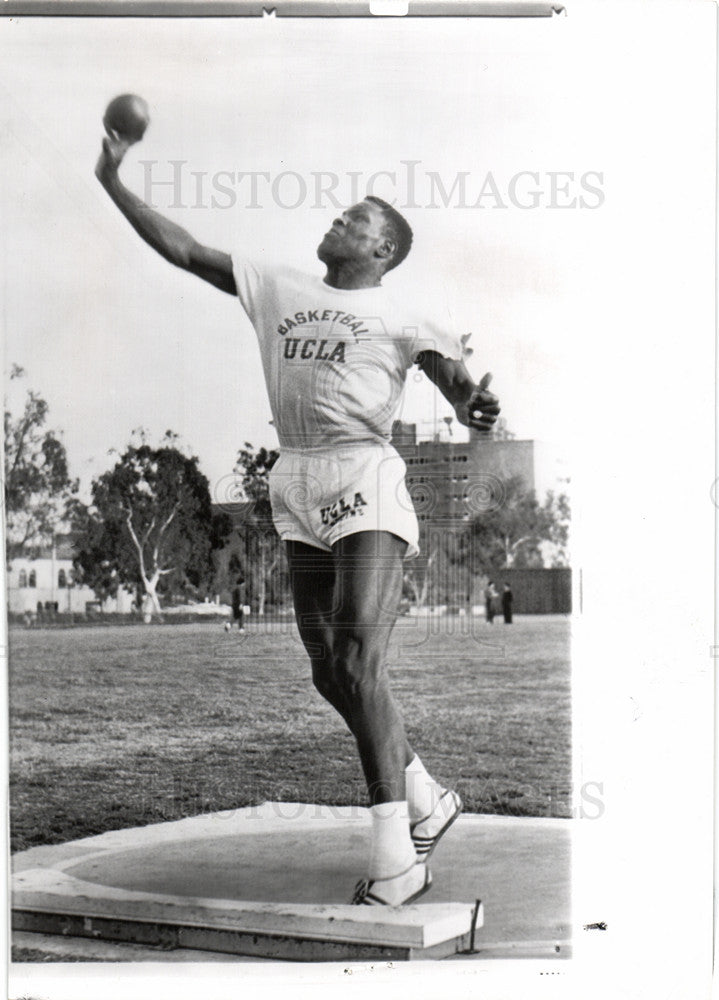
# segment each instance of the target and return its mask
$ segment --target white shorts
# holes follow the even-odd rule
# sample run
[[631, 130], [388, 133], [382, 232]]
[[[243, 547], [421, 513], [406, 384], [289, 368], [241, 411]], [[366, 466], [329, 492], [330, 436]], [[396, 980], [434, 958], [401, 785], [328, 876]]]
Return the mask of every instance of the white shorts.
[[329, 552], [338, 538], [361, 531], [384, 531], [393, 533], [408, 543], [405, 559], [418, 555], [418, 524], [413, 505], [405, 484], [406, 465], [391, 444], [379, 442], [342, 445], [331, 448], [305, 450], [283, 449], [269, 476], [270, 498], [275, 526], [282, 540], [297, 540]]

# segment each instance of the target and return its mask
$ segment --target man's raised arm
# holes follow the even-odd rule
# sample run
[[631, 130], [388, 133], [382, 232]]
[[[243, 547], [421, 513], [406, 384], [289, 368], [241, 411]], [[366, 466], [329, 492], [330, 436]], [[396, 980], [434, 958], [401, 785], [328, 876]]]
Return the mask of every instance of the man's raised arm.
[[490, 373], [484, 375], [479, 384], [475, 384], [463, 362], [446, 358], [431, 350], [424, 352], [419, 360], [420, 368], [435, 385], [454, 408], [459, 422], [473, 429], [486, 432], [491, 430], [500, 412], [499, 399], [487, 389], [492, 377]]
[[119, 178], [118, 169], [130, 144], [112, 135], [103, 138], [103, 148], [95, 170], [96, 175], [111, 198], [139, 235], [154, 249], [169, 262], [194, 274], [223, 291], [233, 295], [237, 294], [231, 259], [228, 254], [202, 246], [186, 230], [167, 219], [146, 204], [123, 185]]

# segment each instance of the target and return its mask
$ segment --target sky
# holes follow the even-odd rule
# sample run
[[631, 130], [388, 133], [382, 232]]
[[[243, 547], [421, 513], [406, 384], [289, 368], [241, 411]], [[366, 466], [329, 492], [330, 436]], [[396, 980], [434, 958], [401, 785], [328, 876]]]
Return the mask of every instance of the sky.
[[[241, 444], [275, 444], [255, 337], [237, 302], [159, 259], [130, 229], [93, 176], [106, 104], [116, 93], [137, 92], [150, 103], [151, 123], [143, 141], [129, 152], [120, 174], [127, 185], [206, 244], [231, 252], [268, 255], [322, 274], [314, 249], [338, 209], [321, 185], [343, 206], [371, 189], [403, 210], [416, 234], [407, 262], [384, 281], [398, 293], [448, 307], [460, 332], [472, 332], [472, 375], [492, 371], [508, 427], [518, 436], [565, 444], [565, 367], [575, 333], [565, 319], [579, 226], [597, 226], [601, 196], [578, 179], [602, 168], [580, 128], [565, 129], [573, 98], [562, 83], [572, 57], [561, 18], [535, 20], [511, 29], [507, 22], [394, 22], [278, 20], [266, 18], [233, 21], [15, 20], [1, 24], [3, 56], [0, 71], [4, 216], [2, 241], [5, 367], [17, 362], [50, 405], [50, 423], [62, 429], [73, 473], [86, 483], [111, 463], [110, 449], [122, 449], [134, 428], [145, 427], [155, 439], [169, 429], [179, 434], [214, 484], [230, 473]], [[424, 379], [411, 377], [400, 417], [420, 421], [425, 431], [451, 410]], [[568, 192], [551, 193], [548, 171], [572, 172]], [[553, 212], [548, 204], [581, 195], [591, 208]], [[251, 177], [239, 173], [264, 172], [252, 206]]]

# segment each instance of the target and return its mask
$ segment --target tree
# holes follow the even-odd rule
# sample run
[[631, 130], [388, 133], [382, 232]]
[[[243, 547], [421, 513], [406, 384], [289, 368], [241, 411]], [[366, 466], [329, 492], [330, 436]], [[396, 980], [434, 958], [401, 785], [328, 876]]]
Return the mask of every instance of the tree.
[[[72, 523], [76, 541], [76, 555], [74, 561], [74, 571], [75, 582], [90, 586], [101, 603], [117, 595], [122, 581], [117, 560], [114, 555], [122, 546], [122, 522], [117, 520], [102, 521], [97, 512], [86, 505], [78, 503], [73, 510]], [[127, 590], [133, 590], [132, 586], [126, 586]]]
[[[65, 448], [58, 432], [45, 428], [48, 414], [48, 403], [33, 390], [27, 390], [20, 416], [13, 415], [7, 401], [4, 416], [6, 536], [7, 540], [7, 556], [10, 560], [23, 554], [33, 554], [42, 547], [51, 543], [53, 534], [66, 518], [79, 484], [70, 478]], [[20, 366], [13, 365], [10, 376], [11, 382], [21, 378], [26, 374]]]
[[419, 610], [427, 604], [436, 605], [446, 604], [464, 606], [469, 599], [471, 589], [470, 574], [470, 564], [467, 526], [460, 523], [450, 524], [442, 522], [421, 521], [420, 525], [419, 546], [421, 555], [405, 564], [403, 580], [405, 596], [411, 598]]
[[[545, 542], [550, 544], [543, 548], [551, 550], [551, 563], [552, 567], [560, 567], [569, 565], [569, 558], [567, 548], [569, 537], [569, 526], [571, 515], [570, 501], [567, 495], [563, 493], [557, 495], [552, 491], [548, 491], [541, 509], [546, 529], [546, 535]], [[550, 557], [550, 553], [545, 550], [545, 558]]]
[[423, 558], [422, 554], [405, 566], [403, 577], [403, 596], [411, 598], [418, 609], [423, 608], [427, 603], [432, 572], [432, 567], [436, 553], [431, 551]]
[[282, 563], [283, 549], [273, 525], [269, 493], [269, 473], [280, 455], [277, 450], [260, 447], [256, 452], [248, 441], [239, 452], [235, 470], [241, 477], [242, 490], [245, 497], [252, 505], [245, 517], [247, 536], [247, 557], [248, 591], [256, 597], [258, 614], [264, 614], [268, 591], [274, 592], [272, 585], [275, 573]]
[[100, 598], [114, 594], [120, 585], [145, 593], [148, 610], [161, 615], [159, 594], [177, 589], [197, 595], [210, 581], [213, 573], [212, 550], [223, 545], [230, 527], [227, 515], [213, 516], [208, 479], [199, 471], [197, 457], [187, 457], [176, 445], [177, 437], [169, 431], [158, 449], [148, 445], [141, 431], [138, 443], [131, 443], [114, 467], [92, 483], [92, 506], [76, 518], [76, 568], [81, 579], [93, 587]]
[[475, 560], [487, 574], [506, 568], [544, 566], [543, 550], [544, 543], [550, 543], [554, 550], [553, 565], [566, 565], [566, 549], [570, 511], [568, 498], [563, 494], [556, 496], [551, 492], [547, 494], [544, 503], [540, 504], [534, 492], [526, 490], [520, 476], [502, 482], [497, 481], [487, 510], [476, 517], [472, 524]]
[[242, 489], [246, 498], [253, 502], [253, 513], [259, 518], [271, 522], [271, 509], [269, 495], [269, 474], [279, 456], [279, 452], [274, 449], [268, 449], [261, 447], [255, 452], [250, 442], [245, 442], [244, 448], [239, 451], [235, 468], [235, 472], [242, 476]]

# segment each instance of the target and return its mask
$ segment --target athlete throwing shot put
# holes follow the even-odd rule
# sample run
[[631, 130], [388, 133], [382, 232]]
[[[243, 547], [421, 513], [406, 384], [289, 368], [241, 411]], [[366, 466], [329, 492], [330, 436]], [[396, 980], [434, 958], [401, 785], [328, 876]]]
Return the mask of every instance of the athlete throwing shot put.
[[407, 257], [413, 237], [407, 221], [387, 203], [370, 195], [337, 217], [318, 245], [317, 256], [327, 269], [324, 278], [208, 248], [127, 190], [117, 172], [131, 141], [110, 129], [95, 171], [107, 193], [140, 236], [167, 260], [239, 299], [257, 334], [281, 454], [269, 477], [274, 524], [286, 545], [298, 628], [312, 664], [312, 679], [320, 694], [341, 714], [356, 741], [368, 789], [372, 827], [369, 869], [354, 889], [354, 904], [396, 906], [418, 899], [432, 885], [427, 860], [461, 810], [460, 797], [433, 780], [407, 741], [401, 716], [391, 692], [385, 658], [401, 595], [403, 559], [417, 553], [418, 523], [404, 483], [405, 464], [389, 443], [391, 424], [409, 370], [417, 364], [453, 406], [460, 422], [483, 432], [490, 429], [499, 414], [498, 400], [488, 389], [489, 375], [476, 385], [462, 362], [462, 345], [453, 333], [387, 293], [382, 278]]

